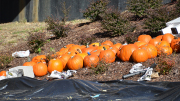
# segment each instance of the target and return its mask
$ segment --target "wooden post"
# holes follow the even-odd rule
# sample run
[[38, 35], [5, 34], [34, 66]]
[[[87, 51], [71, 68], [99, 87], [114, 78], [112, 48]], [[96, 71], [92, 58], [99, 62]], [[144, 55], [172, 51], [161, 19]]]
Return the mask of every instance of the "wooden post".
[[32, 18], [33, 22], [38, 22], [39, 21], [38, 18], [38, 12], [39, 0], [33, 0], [33, 7]]
[[19, 0], [19, 21], [22, 22], [26, 20], [25, 13], [25, 0]]

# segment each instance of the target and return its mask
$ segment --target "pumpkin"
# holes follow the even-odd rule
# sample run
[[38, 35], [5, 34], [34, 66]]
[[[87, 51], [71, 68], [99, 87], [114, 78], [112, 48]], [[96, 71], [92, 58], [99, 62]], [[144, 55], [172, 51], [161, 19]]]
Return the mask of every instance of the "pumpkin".
[[107, 50], [110, 46], [108, 45], [102, 45], [96, 48], [97, 49], [104, 50], [104, 46]]
[[85, 67], [89, 67], [92, 68], [96, 67], [99, 61], [99, 57], [96, 55], [95, 55], [88, 53], [88, 55], [84, 58], [83, 63]]
[[172, 53], [172, 48], [169, 46], [161, 46], [163, 47], [159, 47], [158, 51], [158, 55], [161, 55], [163, 53], [169, 55], [173, 54]]
[[83, 45], [80, 45], [81, 49], [85, 48], [87, 46]]
[[98, 49], [96, 49], [92, 51], [89, 53], [95, 55], [99, 56], [100, 52], [104, 50]]
[[170, 46], [171, 46], [172, 50], [178, 53], [180, 52], [180, 38], [174, 37], [176, 38], [172, 39]]
[[69, 51], [66, 53], [64, 53], [70, 55], [70, 57], [75, 55], [79, 53], [80, 52], [73, 50], [75, 51]]
[[149, 41], [153, 38], [149, 35], [141, 35], [138, 37], [138, 41], [140, 41], [144, 42], [149, 43]]
[[82, 57], [84, 60], [84, 56], [85, 57], [89, 54], [85, 53], [82, 53], [82, 51], [80, 49], [78, 54], [75, 55], [78, 55]]
[[133, 51], [132, 56], [133, 61], [139, 63], [140, 62], [144, 62], [148, 60], [148, 52], [144, 49], [137, 49]]
[[46, 65], [43, 63], [39, 62], [33, 66], [33, 71], [36, 77], [37, 76], [43, 76], [47, 74], [47, 65]]
[[160, 41], [156, 46], [158, 47], [156, 48], [163, 46], [170, 46], [170, 44], [166, 41]]
[[57, 59], [60, 59], [63, 65], [63, 70], [64, 70], [68, 69], [66, 64], [67, 64], [68, 61], [71, 56], [72, 55], [66, 54], [63, 55], [59, 58]]
[[116, 54], [116, 55], [120, 60], [120, 50], [118, 50]]
[[168, 33], [164, 34], [162, 37], [162, 41], [168, 41], [166, 42], [171, 43], [172, 39], [174, 39], [174, 36], [172, 34]]
[[6, 71], [1, 71], [0, 74], [0, 76], [6, 76]]
[[[112, 50], [108, 50], [104, 49], [104, 51], [101, 51], [99, 56], [99, 60], [102, 61], [106, 63], [110, 63], [114, 62], [116, 57], [114, 52]], [[104, 48], [105, 48], [105, 47], [104, 46]]]
[[44, 55], [39, 55], [34, 57], [33, 56], [32, 61], [36, 63], [39, 62], [46, 62], [46, 56]]
[[114, 46], [115, 47], [111, 47], [106, 50], [112, 50], [115, 54], [116, 56], [116, 54], [119, 49]]
[[132, 61], [132, 60], [131, 56], [134, 50], [138, 49], [138, 46], [134, 44], [127, 44], [129, 45], [125, 45], [120, 49], [120, 53], [119, 56], [116, 57], [118, 57], [123, 61]]
[[103, 42], [102, 41], [101, 45], [105, 45], [112, 46], [113, 44], [114, 43], [109, 40], [107, 40]]
[[61, 52], [56, 52], [56, 54], [53, 54], [52, 57], [57, 58], [61, 56], [67, 52], [63, 51], [65, 52], [59, 51]]
[[156, 39], [162, 40], [163, 35], [159, 35], [155, 37], [157, 38]]
[[77, 70], [81, 68], [83, 68], [83, 58], [81, 56], [77, 55], [76, 55], [74, 56], [73, 56], [68, 60], [67, 65], [70, 70]]
[[133, 44], [137, 45], [139, 47], [148, 43], [142, 41], [138, 41]]
[[151, 58], [155, 58], [157, 55], [157, 49], [154, 45], [150, 44], [145, 44], [147, 45], [144, 45], [139, 48], [144, 49], [146, 50], [148, 54], [148, 58], [150, 59]]
[[123, 45], [120, 43], [116, 43], [114, 44], [110, 47], [114, 47], [114, 46], [118, 49]]
[[93, 43], [88, 46], [100, 46], [100, 43], [96, 43], [98, 42], [94, 43]]
[[67, 48], [69, 48], [75, 45], [76, 44], [70, 44], [66, 45]]
[[31, 61], [30, 62], [26, 62], [22, 65], [25, 66], [32, 66], [36, 64], [35, 62]]
[[156, 38], [152, 39], [149, 41], [149, 44], [151, 44], [155, 46], [161, 41], [160, 39]]
[[93, 46], [89, 46], [87, 43], [87, 46], [81, 50], [83, 54], [84, 53], [91, 52], [93, 50], [97, 48]]
[[59, 59], [52, 59], [49, 61], [48, 68], [48, 72], [50, 73], [55, 70], [61, 72], [62, 72], [64, 67], [62, 61]]
[[70, 47], [68, 51], [74, 51], [81, 50], [81, 46], [77, 45], [72, 45], [74, 46]]
[[67, 51], [70, 49], [65, 46], [58, 51], [63, 54], [67, 52]]

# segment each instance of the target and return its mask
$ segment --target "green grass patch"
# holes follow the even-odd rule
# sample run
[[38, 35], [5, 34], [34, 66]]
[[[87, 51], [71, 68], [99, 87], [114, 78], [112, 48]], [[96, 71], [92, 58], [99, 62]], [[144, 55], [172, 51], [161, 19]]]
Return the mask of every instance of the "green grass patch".
[[28, 30], [25, 30], [21, 31], [13, 32], [13, 34], [17, 34], [24, 33], [28, 32]]
[[8, 42], [9, 44], [16, 43], [18, 42], [15, 40], [10, 41]]
[[38, 28], [32, 31], [34, 32], [38, 32], [44, 29], [46, 27], [42, 27]]

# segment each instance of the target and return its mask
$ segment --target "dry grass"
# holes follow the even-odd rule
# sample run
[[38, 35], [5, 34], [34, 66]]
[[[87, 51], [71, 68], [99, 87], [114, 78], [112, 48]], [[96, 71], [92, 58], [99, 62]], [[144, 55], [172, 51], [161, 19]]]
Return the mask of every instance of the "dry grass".
[[[23, 43], [27, 41], [27, 37], [29, 32], [39, 32], [43, 31], [42, 32], [46, 31], [46, 23], [44, 22], [12, 22], [8, 23], [0, 24], [0, 51], [9, 48], [7, 47], [15, 46], [19, 43], [22, 42], [20, 43], [24, 42]], [[73, 24], [73, 25], [81, 23], [90, 22], [90, 20], [84, 19], [76, 19], [78, 20], [67, 21], [67, 24]]]

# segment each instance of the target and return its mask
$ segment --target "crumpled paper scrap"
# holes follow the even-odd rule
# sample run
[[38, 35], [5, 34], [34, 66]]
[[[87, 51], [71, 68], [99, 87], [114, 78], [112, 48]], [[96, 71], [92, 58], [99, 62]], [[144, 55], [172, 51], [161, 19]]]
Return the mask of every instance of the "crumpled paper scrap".
[[51, 78], [55, 78], [62, 79], [67, 79], [69, 77], [73, 75], [71, 74], [78, 72], [75, 70], [67, 70], [67, 72], [60, 72], [55, 70], [51, 72], [50, 76], [47, 77]]

